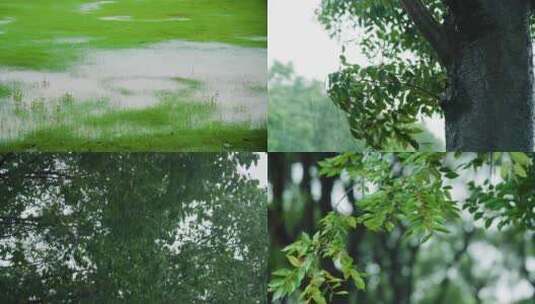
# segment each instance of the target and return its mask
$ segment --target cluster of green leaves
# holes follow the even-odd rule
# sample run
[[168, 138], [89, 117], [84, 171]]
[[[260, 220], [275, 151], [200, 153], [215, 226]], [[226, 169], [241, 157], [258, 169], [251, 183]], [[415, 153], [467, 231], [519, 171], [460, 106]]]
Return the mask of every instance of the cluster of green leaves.
[[[334, 103], [346, 113], [352, 136], [358, 139], [364, 140], [367, 145], [374, 149], [379, 150], [398, 145], [402, 149], [411, 148], [415, 150], [420, 149], [420, 144], [415, 137], [423, 132], [418, 126], [420, 114], [431, 118], [434, 114], [441, 114], [438, 93], [443, 85], [441, 81], [442, 73], [438, 70], [405, 63], [393, 63], [364, 67], [344, 62], [344, 68], [340, 71], [329, 76], [329, 84], [328, 93]], [[428, 79], [435, 79], [430, 83]]]
[[530, 229], [535, 229], [535, 189], [533, 186], [535, 183], [535, 172], [532, 166], [532, 160], [526, 154], [517, 152], [508, 153], [508, 157], [503, 157], [503, 153], [497, 152], [487, 156], [490, 163], [499, 163], [500, 173], [500, 178], [509, 182], [493, 183], [488, 179], [482, 184], [477, 184], [471, 180], [468, 184], [471, 195], [464, 203], [463, 208], [467, 210], [474, 215], [474, 219], [484, 221], [486, 229], [496, 222], [499, 229], [507, 225], [513, 225]]
[[[349, 230], [356, 228], [357, 224], [356, 218], [351, 216], [342, 216], [335, 213], [330, 213], [320, 221], [321, 229], [311, 238], [307, 233], [303, 233], [300, 239], [283, 249], [289, 262], [291, 268], [282, 268], [273, 273], [274, 278], [269, 285], [270, 290], [273, 294], [274, 301], [292, 294], [301, 286], [305, 286], [299, 298], [305, 303], [327, 304], [331, 302], [332, 296], [347, 294], [347, 292], [341, 289], [343, 281], [351, 279], [358, 289], [365, 289], [364, 274], [356, 269], [353, 259], [348, 253], [345, 247]], [[326, 270], [322, 269], [321, 259], [329, 259], [334, 263], [340, 265], [340, 269], [343, 275], [343, 279], [337, 277]]]
[[[301, 298], [311, 303], [323, 303], [318, 296], [311, 296], [322, 290], [327, 294], [339, 291], [341, 280], [313, 279], [324, 276], [321, 259], [334, 258], [336, 267], [342, 272], [344, 281], [352, 278], [358, 288], [364, 288], [363, 274], [357, 271], [352, 260], [346, 253], [347, 232], [361, 225], [372, 231], [392, 231], [401, 224], [405, 227], [404, 238], [417, 238], [421, 244], [437, 233], [449, 233], [447, 225], [460, 217], [461, 206], [467, 209], [476, 221], [485, 217], [487, 228], [495, 220], [500, 221], [499, 228], [509, 225], [529, 230], [534, 228], [535, 218], [533, 212], [535, 205], [535, 193], [533, 187], [535, 175], [532, 158], [524, 153], [389, 153], [367, 152], [363, 153], [346, 153], [320, 162], [321, 174], [328, 176], [346, 176], [349, 180], [348, 186], [354, 191], [360, 190], [363, 194], [355, 202], [353, 215], [330, 214], [321, 220], [321, 227], [311, 240], [307, 234], [284, 250], [294, 270], [276, 271], [270, 287], [276, 298], [287, 296], [302, 286]], [[467, 182], [472, 195], [465, 201], [460, 202], [452, 199], [452, 183], [462, 179], [468, 169], [478, 173], [489, 167], [501, 169], [501, 181], [495, 183], [491, 174], [482, 184]]]
[[[369, 66], [364, 67], [346, 62], [345, 54], [341, 55], [342, 69], [338, 72], [330, 75], [329, 94], [334, 103], [346, 112], [353, 136], [364, 141], [374, 149], [383, 150], [395, 143], [402, 147], [420, 148], [414, 137], [420, 132], [413, 125], [422, 117], [430, 117], [436, 114], [441, 115], [440, 96], [446, 85], [446, 73], [439, 63], [429, 45], [419, 34], [408, 17], [402, 10], [398, 1], [388, 0], [360, 0], [356, 1], [342, 0], [323, 0], [318, 16], [319, 20], [332, 35], [340, 34], [348, 24], [363, 31], [357, 42], [361, 51], [370, 61]], [[441, 0], [424, 1], [438, 20], [442, 20], [446, 10]]]
[[[384, 230], [391, 231], [399, 221], [408, 222], [410, 228], [406, 233], [407, 237], [414, 234], [421, 236], [430, 237], [434, 231], [446, 231], [445, 224], [448, 220], [457, 217], [459, 211], [455, 203], [451, 198], [451, 186], [445, 184], [443, 178], [454, 178], [458, 177], [451, 169], [443, 165], [442, 160], [445, 154], [439, 153], [401, 153], [395, 154], [366, 153], [362, 154], [345, 154], [339, 157], [322, 161], [322, 173], [330, 176], [339, 175], [345, 172], [354, 180], [365, 184], [361, 189], [364, 193], [369, 191], [367, 184], [375, 186], [378, 190], [363, 196], [357, 206], [360, 213], [358, 220], [367, 228], [373, 231]], [[404, 169], [396, 173], [393, 166], [397, 166]]]

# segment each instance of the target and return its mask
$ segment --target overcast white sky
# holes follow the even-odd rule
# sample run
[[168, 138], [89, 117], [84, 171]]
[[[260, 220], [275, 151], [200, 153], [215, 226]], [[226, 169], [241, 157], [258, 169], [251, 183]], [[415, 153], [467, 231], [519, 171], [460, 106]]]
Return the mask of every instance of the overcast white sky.
[[267, 153], [258, 153], [260, 154], [260, 158], [257, 164], [254, 168], [253, 171], [252, 176], [260, 181], [260, 185], [265, 188], [266, 186], [267, 188], [268, 180], [268, 164]]
[[243, 167], [239, 168], [240, 172], [249, 176], [253, 179], [257, 179], [259, 182], [261, 187], [267, 188], [268, 182], [268, 164], [267, 153], [257, 153], [260, 157], [257, 164], [255, 166], [251, 166], [249, 169], [245, 170]]
[[[338, 70], [341, 51], [341, 43], [331, 38], [317, 20], [315, 13], [322, 0], [268, 0], [268, 34], [269, 38], [268, 51], [268, 60], [270, 67], [275, 60], [285, 63], [292, 62], [297, 74], [309, 79], [325, 80], [329, 74]], [[425, 120], [426, 127], [438, 138], [444, 142], [444, 123], [442, 119]], [[366, 65], [368, 61], [360, 52], [358, 47], [346, 49], [346, 55], [350, 62]], [[347, 35], [347, 39], [358, 37], [358, 31], [351, 35]]]
[[[325, 80], [328, 74], [337, 70], [339, 65], [339, 57], [341, 46], [336, 41], [331, 39], [327, 33], [316, 19], [315, 12], [322, 0], [268, 0], [268, 15], [269, 19], [268, 28], [269, 41], [268, 48], [268, 60], [271, 65], [275, 59], [284, 63], [293, 62], [297, 73], [307, 78], [314, 78], [320, 80]], [[356, 53], [354, 56], [365, 63], [365, 58]]]

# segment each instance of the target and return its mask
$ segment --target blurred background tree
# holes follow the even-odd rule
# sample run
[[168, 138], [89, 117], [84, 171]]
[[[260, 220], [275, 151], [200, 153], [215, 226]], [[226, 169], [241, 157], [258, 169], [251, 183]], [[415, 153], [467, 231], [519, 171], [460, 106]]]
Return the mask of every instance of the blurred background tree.
[[[269, 132], [269, 150], [283, 152], [316, 151], [361, 151], [368, 148], [364, 143], [355, 139], [351, 132], [348, 121], [343, 111], [334, 105], [326, 93], [325, 84], [317, 80], [308, 80], [296, 74], [291, 63], [285, 64], [276, 61], [270, 69], [269, 84], [269, 116], [268, 120]], [[421, 150], [435, 151], [443, 149], [443, 144], [429, 132], [425, 130], [415, 136]], [[391, 142], [387, 150], [407, 150], [395, 142]]]
[[[434, 234], [426, 243], [404, 234], [410, 227], [405, 221], [396, 222], [390, 231], [382, 230], [373, 231], [361, 225], [349, 231], [345, 248], [356, 264], [358, 270], [366, 274], [364, 290], [357, 289], [354, 283], [343, 282], [342, 288], [348, 291], [348, 295], [334, 295], [328, 303], [482, 303], [532, 303], [535, 295], [535, 248], [533, 228], [533, 211], [524, 211], [528, 219], [521, 225], [521, 221], [497, 229], [497, 222], [487, 227], [485, 214], [498, 214], [493, 210], [485, 210], [484, 215], [472, 217], [467, 211], [461, 212], [461, 217], [445, 226], [451, 232]], [[363, 197], [358, 184], [345, 173], [332, 176], [321, 175], [318, 162], [337, 156], [332, 153], [271, 153], [269, 160], [269, 228], [271, 245], [269, 267], [271, 271], [293, 267], [282, 249], [296, 241], [304, 231], [310, 235], [322, 229], [321, 219], [332, 213], [357, 216], [364, 211], [358, 207]], [[476, 173], [463, 172], [456, 180], [452, 192], [461, 203], [468, 201], [477, 188], [467, 186], [469, 181], [481, 181], [490, 178], [489, 173], [496, 169], [497, 164], [476, 164], [479, 168]], [[321, 258], [321, 267], [334, 275], [340, 276], [340, 265]], [[274, 303], [301, 303], [298, 297], [304, 293], [303, 286], [298, 291]], [[530, 176], [520, 179], [519, 184], [525, 183], [533, 185], [533, 170]], [[528, 195], [525, 200], [533, 209], [532, 192], [521, 190]], [[393, 161], [392, 172], [403, 170]], [[309, 303], [322, 303], [319, 297]], [[482, 207], [485, 202], [478, 202]]]
[[270, 101], [268, 122], [269, 130], [269, 151], [340, 151], [361, 150], [362, 146], [351, 136], [348, 124], [343, 115], [341, 110], [337, 109], [324, 92], [324, 84], [316, 80], [309, 81], [295, 74], [291, 64], [285, 65], [279, 62], [275, 62], [270, 71], [269, 78]]

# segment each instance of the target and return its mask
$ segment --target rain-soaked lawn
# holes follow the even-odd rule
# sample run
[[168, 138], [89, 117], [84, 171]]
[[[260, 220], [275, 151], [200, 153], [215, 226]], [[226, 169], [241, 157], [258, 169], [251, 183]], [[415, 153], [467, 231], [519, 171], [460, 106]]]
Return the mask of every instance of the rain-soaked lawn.
[[0, 150], [146, 150], [165, 151], [264, 150], [266, 143], [265, 116], [267, 107], [266, 72], [266, 0], [144, 0], [91, 1], [71, 0], [0, 0]]

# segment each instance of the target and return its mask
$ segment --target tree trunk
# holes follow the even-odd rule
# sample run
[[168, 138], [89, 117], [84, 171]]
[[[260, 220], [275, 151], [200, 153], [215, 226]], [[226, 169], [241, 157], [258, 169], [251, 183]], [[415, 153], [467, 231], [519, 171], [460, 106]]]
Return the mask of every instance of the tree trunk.
[[446, 142], [448, 151], [534, 151], [534, 111], [532, 49], [529, 28], [530, 0], [447, 0], [451, 12], [446, 21], [453, 55], [448, 65], [449, 84], [443, 106], [446, 120]]
[[303, 217], [300, 225], [298, 226], [299, 232], [305, 232], [311, 235], [315, 232], [315, 223], [314, 214], [316, 203], [312, 200], [311, 193], [311, 180], [312, 182], [310, 171], [311, 167], [315, 164], [316, 161], [313, 156], [309, 153], [304, 153], [299, 155], [303, 169], [303, 178], [300, 185], [301, 193], [303, 195], [304, 203]]

